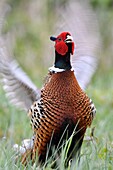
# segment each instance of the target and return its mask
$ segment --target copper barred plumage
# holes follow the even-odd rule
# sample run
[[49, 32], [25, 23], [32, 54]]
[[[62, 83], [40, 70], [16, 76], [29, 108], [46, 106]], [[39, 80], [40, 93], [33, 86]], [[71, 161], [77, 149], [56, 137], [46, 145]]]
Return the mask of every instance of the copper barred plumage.
[[74, 71], [69, 70], [58, 73], [52, 73], [50, 79], [48, 83], [46, 83], [41, 92], [41, 99], [38, 101], [34, 102], [29, 111], [29, 114], [31, 118], [31, 122], [34, 132], [35, 136], [35, 140], [33, 149], [33, 153], [36, 153], [37, 149], [40, 156], [40, 159], [44, 161], [45, 157], [46, 159], [47, 144], [48, 146], [51, 139], [52, 133], [53, 135], [53, 139], [52, 144], [56, 145], [57, 146], [60, 139], [67, 125], [69, 125], [69, 128], [73, 123], [73, 127], [71, 130], [71, 135], [77, 123], [78, 122], [77, 130], [79, 126], [80, 132], [75, 136], [79, 135], [81, 136], [81, 140], [79, 141], [82, 141], [87, 127], [91, 125], [93, 118], [95, 114], [96, 110], [92, 101], [80, 87], [78, 83], [74, 74]]

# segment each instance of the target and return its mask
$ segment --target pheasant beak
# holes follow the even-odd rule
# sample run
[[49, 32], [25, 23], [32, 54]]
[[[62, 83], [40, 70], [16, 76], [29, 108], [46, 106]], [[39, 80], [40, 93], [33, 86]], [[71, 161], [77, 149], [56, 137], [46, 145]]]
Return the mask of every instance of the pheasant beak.
[[68, 35], [67, 36], [67, 37], [65, 41], [67, 43], [72, 43], [73, 41], [73, 40], [72, 36]]

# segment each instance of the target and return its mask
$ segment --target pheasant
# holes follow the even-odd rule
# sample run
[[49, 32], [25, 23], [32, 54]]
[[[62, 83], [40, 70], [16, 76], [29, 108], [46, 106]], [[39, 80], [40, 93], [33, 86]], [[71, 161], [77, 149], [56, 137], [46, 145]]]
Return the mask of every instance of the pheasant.
[[[46, 81], [41, 90], [39, 90], [19, 66], [17, 62], [9, 59], [7, 51], [4, 47], [4, 40], [2, 37], [0, 40], [0, 71], [3, 77], [4, 88], [11, 102], [16, 105], [20, 106], [25, 109], [28, 113], [33, 131], [33, 136], [31, 140], [26, 140], [23, 142], [23, 146], [19, 148], [22, 155], [22, 163], [26, 165], [28, 160], [31, 159], [33, 163], [38, 155], [40, 162], [45, 162], [47, 155], [51, 157], [52, 149], [57, 148], [62, 146], [68, 138], [69, 139], [72, 135], [72, 140], [67, 155], [67, 164], [69, 160], [75, 157], [75, 155], [79, 155], [82, 144], [87, 127], [90, 126], [95, 115], [96, 111], [95, 107], [91, 99], [87, 95], [84, 90], [89, 82], [92, 75], [95, 70], [95, 65], [96, 58], [92, 57], [92, 53], [93, 53], [95, 49], [95, 45], [90, 48], [89, 43], [92, 38], [95, 44], [99, 44], [97, 39], [94, 33], [90, 33], [89, 29], [85, 29], [85, 31], [88, 30], [87, 36], [89, 33], [91, 37], [88, 39], [88, 43], [86, 42], [81, 43], [80, 39], [82, 38], [81, 31], [74, 38], [78, 39], [77, 45], [82, 47], [84, 49], [79, 51], [79, 47], [75, 48], [74, 42], [70, 32], [63, 32], [56, 37], [50, 37], [50, 41], [51, 40], [55, 42], [55, 61], [53, 66], [49, 68], [49, 72]], [[74, 4], [73, 6], [74, 0], [71, 6], [71, 11], [68, 5], [68, 20], [70, 17], [70, 11], [76, 12]], [[72, 31], [72, 33], [76, 32], [80, 30], [78, 28], [77, 31]], [[81, 26], [79, 22], [77, 26]], [[81, 17], [80, 21], [84, 18], [80, 16]], [[77, 15], [77, 21], [79, 15]], [[84, 44], [86, 43], [86, 47]]]
[[[34, 133], [34, 142], [32, 152], [32, 158], [36, 156], [36, 153], [38, 153], [40, 161], [44, 162], [46, 158], [47, 149], [51, 141], [51, 146], [53, 145], [57, 148], [60, 140], [63, 135], [63, 140], [70, 138], [75, 128], [75, 134], [73, 137], [70, 148], [67, 155], [71, 158], [75, 153], [75, 151], [79, 151], [82, 144], [85, 132], [88, 126], [90, 126], [94, 117], [96, 110], [94, 105], [92, 101], [81, 88], [78, 83], [70, 62], [70, 58], [74, 51], [74, 43], [71, 34], [68, 32], [64, 32], [56, 37], [50, 37], [51, 41], [55, 41], [55, 62], [53, 67], [49, 68], [48, 80], [43, 87], [41, 91], [41, 96], [39, 100], [35, 101], [29, 110], [29, 115], [31, 119], [31, 123]], [[24, 163], [25, 156], [23, 160]]]

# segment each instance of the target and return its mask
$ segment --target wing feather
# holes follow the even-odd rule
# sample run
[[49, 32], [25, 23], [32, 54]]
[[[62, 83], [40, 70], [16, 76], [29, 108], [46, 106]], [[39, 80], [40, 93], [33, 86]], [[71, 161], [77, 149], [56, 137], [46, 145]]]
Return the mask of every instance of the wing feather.
[[72, 57], [72, 66], [75, 72], [76, 77], [82, 89], [85, 89], [89, 83], [94, 72], [95, 72], [98, 63], [99, 57], [98, 59], [97, 55], [99, 51], [101, 42], [100, 39], [99, 28], [96, 14], [88, 3], [87, 1], [70, 0], [66, 2], [65, 7], [64, 5], [57, 8], [58, 19], [58, 23], [57, 21], [56, 24], [55, 30], [57, 30], [56, 35], [57, 35], [61, 32], [65, 31], [69, 31], [72, 35], [75, 43], [76, 44], [75, 48], [75, 52], [73, 56]]
[[[10, 102], [19, 107], [23, 109], [28, 110], [33, 102], [36, 100], [38, 100], [40, 96], [40, 90], [37, 89], [37, 88], [24, 71], [19, 67], [18, 63], [14, 60], [8, 60], [7, 55], [7, 53], [5, 47], [4, 48], [2, 44], [1, 46], [0, 47], [0, 74], [1, 72], [3, 86], [6, 93], [6, 95], [10, 100]], [[0, 43], [1, 44], [3, 43]]]
[[18, 62], [11, 58], [9, 47], [11, 43], [10, 44], [10, 39], [8, 35], [7, 34], [5, 35], [2, 34], [2, 29], [5, 21], [5, 17], [6, 13], [10, 10], [10, 8], [4, 1], [0, 1], [0, 17], [1, 15], [0, 24], [0, 70], [1, 82], [3, 83], [3, 87], [6, 93], [6, 96], [10, 99], [9, 101], [21, 109], [28, 110], [34, 101], [39, 99], [40, 97], [40, 91], [30, 79], [24, 71], [20, 68]]

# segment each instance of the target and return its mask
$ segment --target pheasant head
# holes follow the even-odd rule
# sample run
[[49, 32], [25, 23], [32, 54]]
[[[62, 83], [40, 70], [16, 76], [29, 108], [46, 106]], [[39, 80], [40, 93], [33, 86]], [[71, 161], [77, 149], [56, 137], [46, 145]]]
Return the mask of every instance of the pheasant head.
[[70, 33], [68, 32], [62, 32], [61, 34], [56, 37], [51, 36], [50, 39], [50, 40], [55, 41], [55, 62], [54, 64], [55, 68], [67, 70], [70, 70], [71, 68], [70, 58], [70, 54], [72, 54], [73, 56], [74, 50], [74, 44], [73, 39]]

